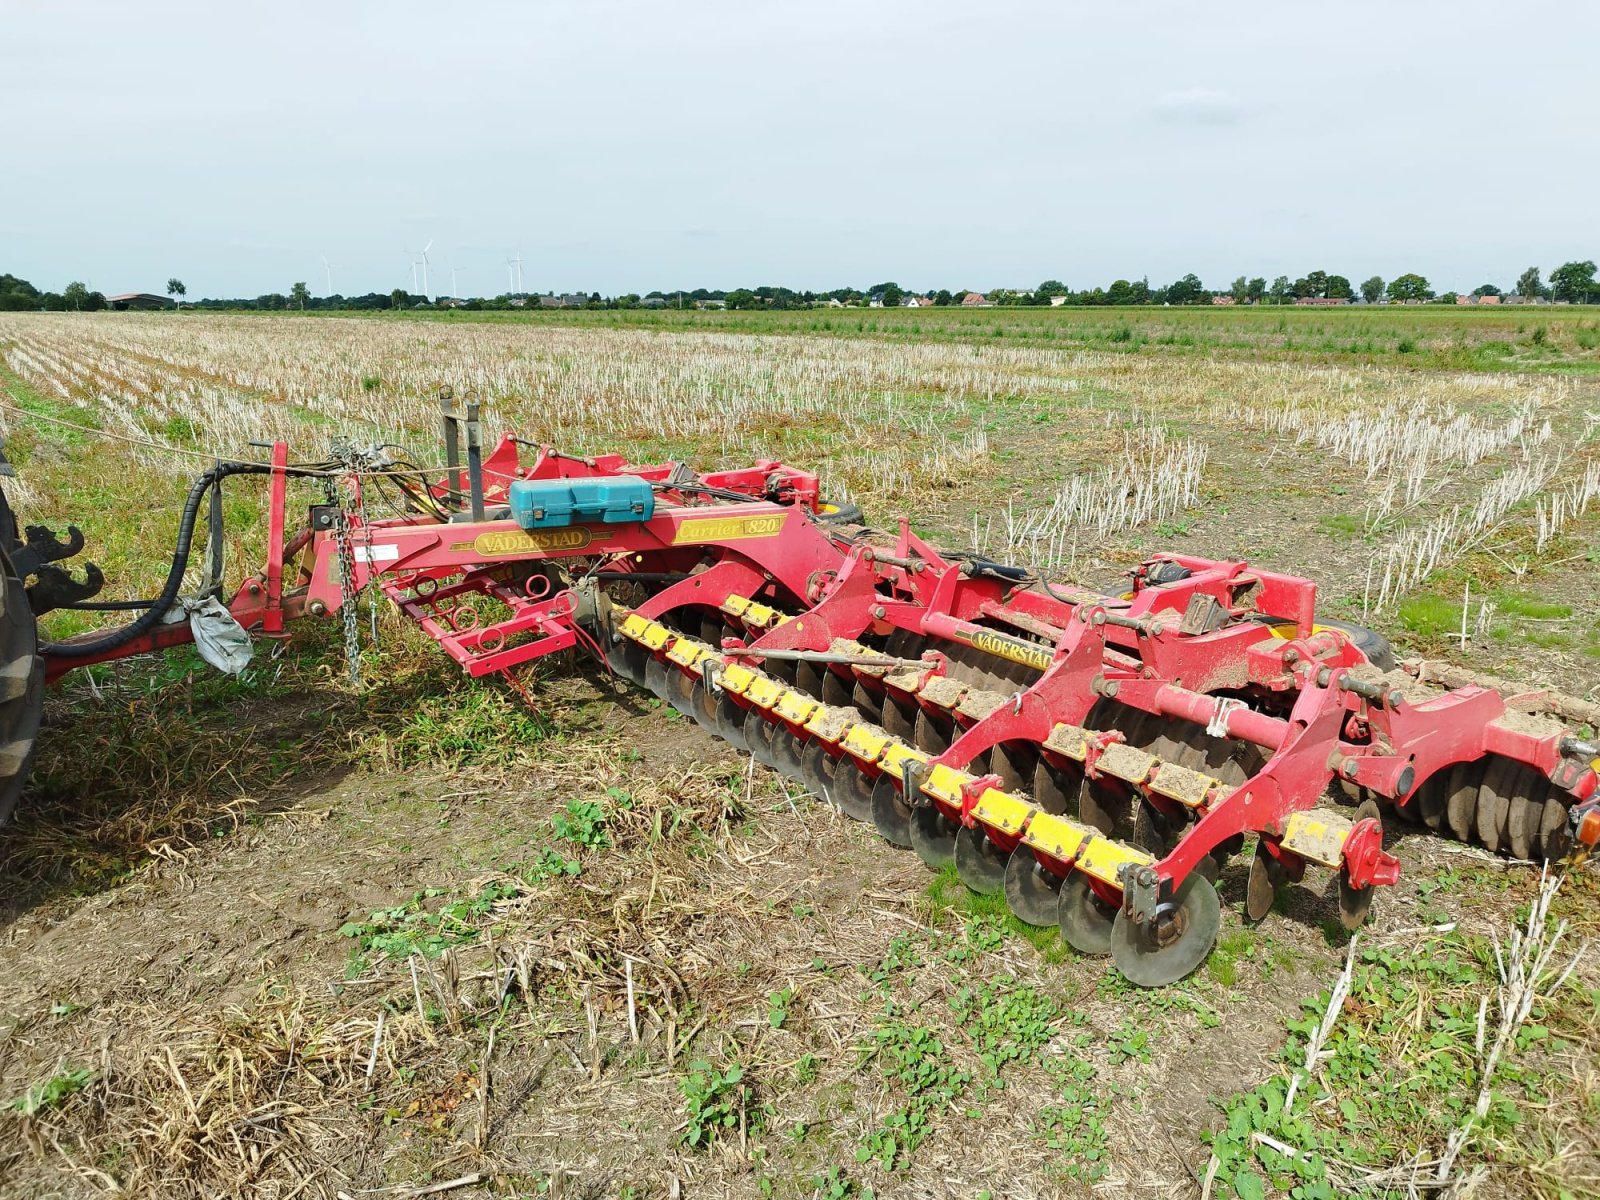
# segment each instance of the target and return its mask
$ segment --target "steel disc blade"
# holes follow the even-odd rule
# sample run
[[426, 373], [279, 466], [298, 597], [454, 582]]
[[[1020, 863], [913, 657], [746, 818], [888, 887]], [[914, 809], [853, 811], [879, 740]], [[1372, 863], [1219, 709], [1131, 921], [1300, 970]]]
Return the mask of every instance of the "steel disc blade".
[[823, 675], [826, 669], [818, 664], [802, 660], [795, 665], [794, 684], [798, 690], [815, 699], [821, 699], [823, 688]]
[[836, 795], [835, 774], [837, 763], [827, 752], [824, 743], [813, 739], [803, 745], [800, 758], [799, 775], [804, 786], [817, 798], [835, 807], [839, 807]]
[[882, 709], [882, 724], [885, 731], [894, 737], [903, 741], [910, 741], [914, 738], [917, 708], [914, 701], [903, 703], [893, 696], [887, 694]]
[[991, 895], [1002, 891], [1005, 885], [1007, 859], [1011, 857], [987, 837], [982, 829], [963, 827], [955, 834], [954, 859], [958, 875], [969, 889], [981, 895]]
[[772, 740], [776, 726], [764, 717], [762, 710], [753, 707], [746, 712], [743, 729], [747, 747], [757, 761], [770, 768], [776, 768]]
[[1281, 865], [1259, 841], [1248, 877], [1245, 906], [1246, 916], [1252, 921], [1261, 921], [1270, 913], [1279, 890], [1288, 879]]
[[665, 697], [671, 705], [681, 713], [699, 720], [694, 699], [694, 679], [675, 666], [667, 666], [665, 678]]
[[747, 712], [725, 691], [716, 702], [715, 710], [717, 733], [741, 752], [750, 753], [750, 747], [745, 735], [744, 726]]
[[852, 699], [852, 685], [848, 683], [836, 672], [825, 669], [822, 681], [822, 699], [824, 703], [835, 706], [850, 706]]
[[1131, 982], [1139, 986], [1158, 987], [1177, 981], [1192, 972], [1208, 955], [1220, 930], [1221, 916], [1220, 900], [1212, 883], [1193, 872], [1181, 884], [1170, 901], [1161, 905], [1155, 919], [1136, 924], [1125, 911], [1118, 911], [1111, 930], [1111, 953], [1118, 970]]
[[[1341, 865], [1338, 874], [1338, 901], [1341, 923], [1347, 931], [1354, 931], [1363, 924], [1370, 910], [1375, 888], [1371, 885], [1358, 888], [1351, 884], [1347, 866]], [[1372, 818], [1381, 820], [1379, 808], [1374, 801], [1369, 800], [1361, 804], [1354, 815], [1356, 821]]]
[[1036, 770], [1033, 783], [1033, 797], [1043, 810], [1054, 815], [1063, 815], [1076, 809], [1079, 791], [1082, 785], [1081, 769], [1075, 767], [1058, 767], [1041, 755]]
[[852, 690], [849, 703], [854, 707], [870, 722], [881, 725], [883, 717], [883, 700], [881, 694], [875, 694], [858, 678]]
[[930, 714], [928, 710], [919, 707], [914, 723], [913, 744], [916, 748], [932, 755], [938, 755], [948, 748], [950, 741], [942, 727]]
[[1057, 909], [1057, 924], [1063, 940], [1077, 952], [1087, 955], [1104, 955], [1110, 951], [1112, 927], [1118, 910], [1100, 899], [1093, 891], [1086, 876], [1073, 871], [1061, 884]]
[[873, 798], [874, 784], [866, 776], [854, 759], [846, 755], [838, 760], [833, 777], [833, 800], [845, 815], [855, 820], [864, 822], [873, 820]]
[[1004, 882], [1004, 894], [1010, 911], [1027, 924], [1042, 927], [1057, 925], [1061, 880], [1041, 866], [1032, 852], [1025, 846], [1018, 845], [1007, 861]]
[[1134, 837], [1135, 844], [1148, 851], [1159, 859], [1164, 857], [1181, 837], [1187, 823], [1180, 818], [1170, 816], [1146, 801], [1140, 800], [1137, 806]]
[[725, 624], [720, 618], [708, 615], [702, 616], [699, 627], [699, 639], [712, 649], [721, 651], [721, 640], [724, 634]]
[[910, 818], [910, 846], [930, 869], [936, 870], [953, 863], [958, 825], [951, 821], [932, 805], [913, 807]]
[[[670, 696], [667, 690], [668, 680], [666, 663], [652, 655], [646, 662], [644, 673], [644, 685], [661, 700], [670, 703]], [[676, 671], [675, 667], [671, 670]]]
[[871, 819], [877, 831], [888, 843], [899, 848], [911, 848], [911, 810], [902, 797], [896, 779], [884, 772], [874, 783], [871, 795]]
[[1511, 759], [1496, 758], [1492, 760], [1479, 793], [1475, 825], [1477, 835], [1482, 844], [1493, 853], [1499, 853], [1507, 843], [1507, 828], [1510, 810], [1511, 785], [1516, 773], [1516, 765]]
[[794, 686], [796, 678], [797, 662], [791, 659], [772, 659], [762, 661], [762, 670], [771, 677], [787, 685]]
[[801, 771], [804, 746], [803, 740], [786, 727], [775, 724], [771, 739], [772, 754], [775, 768], [784, 775], [794, 780], [803, 782]]
[[991, 769], [1002, 779], [1002, 789], [1014, 793], [1020, 792], [1031, 793], [1037, 766], [1037, 754], [1032, 747], [1020, 742], [1010, 742], [996, 745], [990, 755]]
[[1117, 782], [1103, 777], [1098, 781], [1086, 780], [1079, 793], [1078, 817], [1082, 822], [1091, 826], [1108, 836], [1115, 835], [1119, 816], [1128, 807], [1126, 799], [1119, 801], [1106, 793]]
[[1483, 768], [1481, 762], [1458, 764], [1452, 771], [1449, 794], [1446, 807], [1446, 819], [1450, 830], [1456, 838], [1464, 841], [1469, 838], [1475, 823], [1475, 814]]
[[642, 685], [644, 680], [645, 660], [647, 653], [641, 645], [628, 639], [609, 643], [607, 650], [607, 660], [612, 669], [617, 675], [630, 681], [636, 685]]

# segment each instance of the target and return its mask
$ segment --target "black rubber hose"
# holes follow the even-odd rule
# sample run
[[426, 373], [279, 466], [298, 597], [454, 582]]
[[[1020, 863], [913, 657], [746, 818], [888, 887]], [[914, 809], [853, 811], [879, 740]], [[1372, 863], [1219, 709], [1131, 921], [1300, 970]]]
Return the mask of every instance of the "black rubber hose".
[[68, 642], [40, 642], [39, 652], [45, 656], [61, 658], [88, 657], [121, 647], [147, 631], [161, 620], [177, 598], [188, 566], [195, 525], [200, 506], [208, 491], [230, 475], [270, 474], [274, 468], [265, 464], [222, 463], [198, 477], [190, 489], [180, 521], [177, 543], [168, 576], [161, 593], [144, 613], [133, 621], [94, 639]]

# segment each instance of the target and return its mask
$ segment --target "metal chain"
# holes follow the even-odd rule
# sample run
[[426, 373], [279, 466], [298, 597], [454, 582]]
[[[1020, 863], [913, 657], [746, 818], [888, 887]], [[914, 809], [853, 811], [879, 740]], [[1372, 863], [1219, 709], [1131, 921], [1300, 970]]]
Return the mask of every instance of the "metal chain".
[[361, 523], [367, 573], [367, 583], [363, 589], [363, 593], [369, 588], [374, 589], [374, 595], [368, 606], [370, 643], [375, 650], [378, 646], [378, 627], [377, 623], [378, 607], [376, 591], [377, 585], [377, 569], [374, 557], [370, 522], [365, 499], [363, 474], [356, 472], [355, 477], [357, 507]]
[[323, 482], [327, 501], [334, 511], [334, 531], [338, 554], [339, 578], [345, 654], [351, 683], [358, 686], [360, 682], [360, 656], [361, 652], [358, 617], [355, 610], [354, 577], [354, 566], [351, 548], [349, 523], [341, 490], [333, 478], [325, 478]]

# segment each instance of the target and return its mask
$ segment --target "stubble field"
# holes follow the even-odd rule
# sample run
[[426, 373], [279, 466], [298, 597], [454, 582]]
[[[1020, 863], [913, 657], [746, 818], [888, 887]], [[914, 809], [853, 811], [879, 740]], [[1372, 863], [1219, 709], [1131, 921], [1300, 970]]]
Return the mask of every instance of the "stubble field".
[[[1357, 941], [1350, 995], [1289, 1112], [1283, 1094], [1349, 949], [1320, 876], [1259, 927], [1241, 919], [1242, 868], [1223, 875], [1226, 922], [1218, 952], [1194, 978], [1144, 993], [902, 855], [583, 662], [540, 667], [537, 708], [460, 679], [427, 644], [383, 618], [360, 694], [341, 686], [336, 632], [316, 627], [230, 682], [181, 653], [71, 677], [53, 697], [34, 784], [0, 843], [0, 1104], [0, 1194], [403, 1195], [463, 1179], [446, 1196], [924, 1196], [1429, 1194], [1430, 1166], [1465, 1128], [1447, 1183], [1491, 1195], [1599, 1195], [1600, 970], [1589, 956], [1536, 1006], [1487, 1074], [1499, 1009], [1494, 951], [1535, 905], [1538, 871], [1400, 827], [1390, 833], [1406, 872]], [[147, 594], [168, 555], [181, 492], [211, 456], [258, 457], [247, 443], [283, 438], [312, 458], [335, 436], [401, 442], [434, 463], [434, 393], [445, 384], [483, 401], [490, 426], [563, 447], [716, 464], [769, 455], [812, 468], [881, 524], [904, 514], [932, 538], [1105, 587], [1155, 547], [1246, 558], [1320, 580], [1324, 613], [1367, 620], [1415, 652], [1592, 696], [1596, 682], [1600, 416], [1589, 316], [1571, 313], [1396, 315], [1422, 332], [1343, 314], [1044, 314], [925, 317], [794, 314], [479, 322], [142, 315], [0, 317], [0, 408], [22, 518], [82, 525], [117, 598]], [[1555, 957], [1563, 965], [1596, 930], [1596, 872], [1569, 874], [1549, 922], [1571, 921]], [[261, 555], [264, 498], [241, 485], [227, 499], [234, 572]]]

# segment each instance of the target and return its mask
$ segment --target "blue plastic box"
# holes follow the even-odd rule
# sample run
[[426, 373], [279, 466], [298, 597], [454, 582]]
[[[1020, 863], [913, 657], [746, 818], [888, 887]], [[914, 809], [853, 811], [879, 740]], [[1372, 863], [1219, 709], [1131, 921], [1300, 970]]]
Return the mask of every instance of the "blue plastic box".
[[654, 494], [649, 482], [636, 476], [623, 475], [589, 479], [517, 480], [509, 488], [510, 513], [523, 530], [565, 527], [579, 522], [624, 523], [648, 521], [654, 514]]

